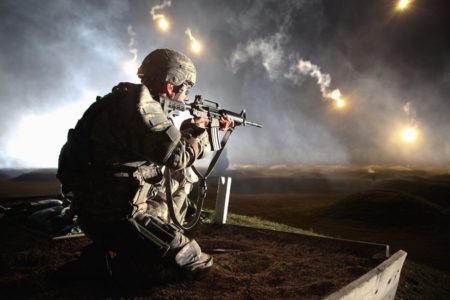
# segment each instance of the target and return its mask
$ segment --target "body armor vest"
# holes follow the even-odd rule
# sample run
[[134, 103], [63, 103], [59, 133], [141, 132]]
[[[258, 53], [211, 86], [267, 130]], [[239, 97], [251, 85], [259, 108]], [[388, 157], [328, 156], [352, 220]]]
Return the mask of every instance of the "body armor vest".
[[98, 97], [96, 102], [89, 107], [73, 129], [69, 130], [67, 142], [63, 147], [60, 154], [57, 176], [63, 184], [67, 186], [83, 184], [91, 172], [98, 172], [113, 173], [125, 166], [137, 167], [144, 162], [150, 162], [162, 166], [168, 159], [180, 140], [180, 133], [164, 113], [159, 102], [153, 99], [148, 89], [141, 84], [120, 83], [111, 93], [103, 97]]

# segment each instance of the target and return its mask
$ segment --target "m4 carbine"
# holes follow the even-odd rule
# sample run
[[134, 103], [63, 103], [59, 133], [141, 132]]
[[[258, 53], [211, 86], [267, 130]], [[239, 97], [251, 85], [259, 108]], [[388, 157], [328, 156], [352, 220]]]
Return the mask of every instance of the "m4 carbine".
[[235, 126], [243, 125], [244, 126], [248, 125], [260, 128], [264, 127], [260, 124], [247, 120], [245, 110], [243, 110], [239, 113], [220, 108], [219, 103], [205, 99], [200, 95], [196, 95], [193, 103], [188, 103], [172, 100], [166, 98], [162, 99], [164, 112], [168, 115], [178, 112], [189, 111], [192, 116], [198, 118], [208, 118], [209, 120], [208, 128], [212, 150], [218, 150], [221, 148], [218, 135], [218, 131], [220, 127], [219, 119], [226, 114], [230, 119], [234, 120]]

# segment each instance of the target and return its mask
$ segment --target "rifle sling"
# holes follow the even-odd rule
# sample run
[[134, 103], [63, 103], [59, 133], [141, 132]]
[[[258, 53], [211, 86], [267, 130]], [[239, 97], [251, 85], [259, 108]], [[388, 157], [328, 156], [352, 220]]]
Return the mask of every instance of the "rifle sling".
[[212, 172], [223, 151], [234, 128], [229, 128], [225, 134], [221, 141], [221, 148], [215, 154], [209, 165], [207, 170], [203, 176], [198, 170], [197, 170], [195, 166], [191, 166], [195, 173], [199, 178], [196, 213], [191, 221], [184, 225], [180, 223], [176, 216], [174, 207], [173, 203], [171, 181], [171, 173], [170, 169], [166, 167], [164, 172], [165, 180], [165, 187], [169, 213], [170, 217], [176, 226], [183, 230], [188, 231], [194, 228], [197, 224], [200, 218], [201, 213], [206, 196], [207, 186], [206, 181], [208, 177]]

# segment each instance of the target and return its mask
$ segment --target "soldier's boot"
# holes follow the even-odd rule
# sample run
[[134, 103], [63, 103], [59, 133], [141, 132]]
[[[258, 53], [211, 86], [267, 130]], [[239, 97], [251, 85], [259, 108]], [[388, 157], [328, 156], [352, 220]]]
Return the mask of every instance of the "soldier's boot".
[[213, 258], [209, 255], [202, 252], [200, 247], [195, 240], [191, 240], [180, 248], [173, 250], [178, 251], [175, 256], [175, 261], [176, 265], [180, 267], [182, 271], [184, 277], [190, 279], [200, 279], [206, 276], [208, 272], [209, 272], [213, 265]]

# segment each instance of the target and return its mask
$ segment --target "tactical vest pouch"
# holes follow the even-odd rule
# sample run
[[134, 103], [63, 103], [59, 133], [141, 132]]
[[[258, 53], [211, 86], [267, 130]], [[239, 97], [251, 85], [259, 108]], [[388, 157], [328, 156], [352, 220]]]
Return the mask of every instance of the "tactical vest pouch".
[[156, 166], [158, 165], [150, 164], [152, 165], [145, 165], [138, 167], [138, 171], [140, 175], [144, 181], [151, 184], [155, 184], [161, 182], [163, 178], [163, 174], [160, 167]]
[[106, 169], [96, 171], [97, 175], [101, 175], [104, 179], [105, 177], [126, 178], [134, 179], [138, 182], [144, 181], [151, 184], [155, 184], [161, 181], [163, 177], [160, 167], [155, 164], [150, 164], [143, 162], [143, 163], [132, 166], [128, 164], [116, 165]]

